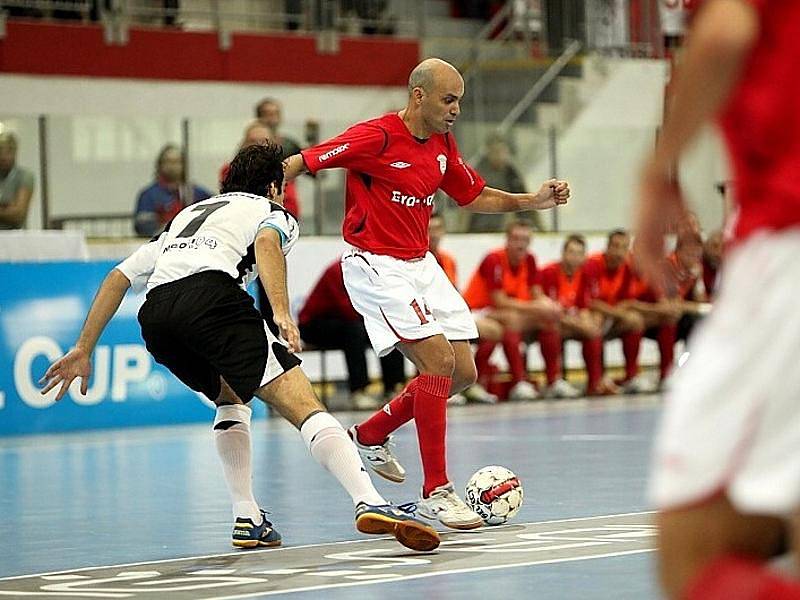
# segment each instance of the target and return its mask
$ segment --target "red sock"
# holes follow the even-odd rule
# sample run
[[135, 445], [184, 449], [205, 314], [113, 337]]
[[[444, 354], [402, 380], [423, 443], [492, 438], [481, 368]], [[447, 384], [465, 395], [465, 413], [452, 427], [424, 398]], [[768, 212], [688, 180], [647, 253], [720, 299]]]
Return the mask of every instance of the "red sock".
[[508, 362], [513, 384], [527, 379], [525, 365], [520, 346], [522, 340], [520, 332], [507, 330], [504, 334], [502, 341], [502, 346]]
[[588, 379], [587, 386], [587, 390], [594, 390], [599, 384], [603, 376], [602, 353], [602, 338], [585, 339], [582, 344], [583, 356], [586, 366]]
[[639, 368], [638, 360], [640, 347], [642, 336], [642, 332], [628, 332], [621, 336], [625, 361], [625, 381], [629, 380], [633, 378], [638, 374]]
[[417, 383], [414, 401], [414, 417], [417, 429], [418, 439], [424, 475], [423, 496], [427, 497], [433, 489], [449, 482], [446, 470], [446, 402], [452, 382], [452, 377], [426, 374], [422, 374], [417, 377]]
[[724, 556], [715, 560], [701, 570], [697, 577], [691, 582], [684, 596], [685, 600], [797, 600], [800, 596], [800, 583], [786, 579], [772, 572], [764, 565], [754, 560], [735, 556]]
[[555, 329], [548, 329], [540, 331], [538, 339], [545, 364], [545, 368], [548, 385], [552, 384], [562, 376], [562, 366], [561, 362], [562, 348], [562, 339], [559, 331]]
[[489, 360], [496, 346], [496, 342], [486, 341], [480, 341], [475, 354], [475, 362], [478, 380], [481, 381], [489, 375]]
[[660, 375], [662, 380], [666, 378], [669, 374], [673, 365], [674, 357], [674, 348], [676, 341], [677, 329], [676, 325], [664, 325], [658, 328], [657, 338], [660, 354]]
[[409, 382], [407, 386], [393, 399], [386, 405], [357, 427], [359, 442], [365, 445], [381, 445], [391, 433], [414, 417], [414, 398], [417, 386], [418, 377]]

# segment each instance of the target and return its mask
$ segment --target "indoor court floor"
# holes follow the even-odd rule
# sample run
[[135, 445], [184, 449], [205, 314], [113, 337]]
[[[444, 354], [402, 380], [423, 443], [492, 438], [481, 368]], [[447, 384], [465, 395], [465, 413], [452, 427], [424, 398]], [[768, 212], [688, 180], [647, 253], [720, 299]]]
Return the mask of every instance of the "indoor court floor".
[[[525, 503], [511, 524], [466, 532], [444, 531], [442, 547], [430, 554], [412, 553], [387, 537], [365, 537], [354, 530], [352, 504], [333, 478], [312, 460], [296, 431], [279, 418], [262, 420], [253, 426], [255, 494], [284, 538], [284, 548], [236, 552], [230, 547], [231, 511], [209, 426], [198, 425], [0, 439], [0, 598], [151, 598], [209, 599], [258, 598], [291, 593], [293, 598], [435, 598], [439, 600], [486, 597], [561, 599], [658, 599], [652, 568], [655, 533], [644, 495], [651, 442], [660, 407], [659, 397], [641, 397], [456, 407], [449, 408], [448, 469], [460, 490], [474, 470], [493, 463], [509, 467], [523, 480]], [[414, 501], [422, 480], [413, 425], [398, 431], [396, 451], [410, 475], [402, 487], [373, 477], [386, 498], [399, 503]], [[360, 419], [360, 413], [336, 413], [345, 426]]]

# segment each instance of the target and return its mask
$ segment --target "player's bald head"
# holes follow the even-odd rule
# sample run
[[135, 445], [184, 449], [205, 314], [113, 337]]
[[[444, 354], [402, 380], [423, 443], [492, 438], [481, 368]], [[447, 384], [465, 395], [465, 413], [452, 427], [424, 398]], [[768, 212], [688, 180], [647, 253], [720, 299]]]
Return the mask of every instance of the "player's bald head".
[[408, 86], [409, 94], [411, 94], [415, 88], [421, 88], [428, 93], [433, 93], [440, 87], [461, 86], [461, 93], [463, 93], [463, 79], [457, 69], [447, 62], [437, 58], [430, 58], [422, 61], [413, 69], [409, 77]]

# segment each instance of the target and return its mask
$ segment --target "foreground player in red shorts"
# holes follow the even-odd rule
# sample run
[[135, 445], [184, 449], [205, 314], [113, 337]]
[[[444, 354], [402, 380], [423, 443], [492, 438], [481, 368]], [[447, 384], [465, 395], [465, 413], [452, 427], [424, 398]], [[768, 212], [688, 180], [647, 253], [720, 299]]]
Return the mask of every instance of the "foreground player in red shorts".
[[744, 600], [800, 598], [800, 583], [772, 573], [764, 562], [780, 548], [785, 527], [791, 523], [796, 529], [800, 495], [800, 372], [796, 366], [800, 340], [800, 311], [796, 308], [800, 287], [800, 86], [800, 3], [795, 0], [706, 0], [697, 13], [675, 81], [674, 100], [652, 157], [648, 160], [641, 176], [637, 224], [638, 253], [645, 275], [657, 281], [666, 277], [663, 255], [663, 229], [681, 218], [685, 206], [678, 186], [672, 177], [674, 167], [705, 122], [719, 116], [734, 170], [736, 209], [731, 227], [734, 240], [726, 260], [721, 291], [710, 314], [690, 342], [691, 359], [672, 378], [655, 450], [650, 495], [658, 510], [660, 574], [664, 589], [671, 598]]
[[566, 181], [547, 180], [536, 193], [513, 194], [486, 186], [480, 176], [462, 160], [451, 129], [459, 115], [465, 82], [456, 69], [444, 61], [428, 58], [410, 73], [407, 108], [355, 125], [338, 136], [286, 159], [286, 175], [290, 180], [306, 170], [314, 173], [327, 168], [346, 167], [346, 199], [343, 235], [352, 248], [343, 258], [344, 280], [354, 308], [363, 315], [372, 345], [379, 357], [398, 347], [415, 365], [420, 373], [396, 399], [351, 432], [368, 463], [381, 475], [393, 481], [403, 481], [406, 473], [388, 449], [389, 434], [408, 421], [415, 418], [424, 474], [423, 494], [418, 504], [419, 514], [455, 528], [475, 528], [483, 522], [457, 495], [447, 474], [445, 444], [447, 398], [473, 384], [477, 378], [469, 342], [478, 335], [470, 310], [428, 250], [428, 223], [437, 190], [441, 189], [469, 211], [490, 213], [552, 208], [567, 201], [570, 192]]

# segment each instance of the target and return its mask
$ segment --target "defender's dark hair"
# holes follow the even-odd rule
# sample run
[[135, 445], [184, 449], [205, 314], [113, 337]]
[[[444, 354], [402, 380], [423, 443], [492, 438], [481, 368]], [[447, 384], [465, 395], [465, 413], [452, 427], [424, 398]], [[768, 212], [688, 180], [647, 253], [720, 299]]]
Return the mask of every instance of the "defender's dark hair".
[[270, 185], [274, 183], [278, 190], [282, 189], [284, 177], [281, 146], [267, 142], [266, 143], [253, 145], [240, 150], [230, 164], [229, 170], [221, 184], [220, 193], [241, 192], [264, 196], [268, 196]]

